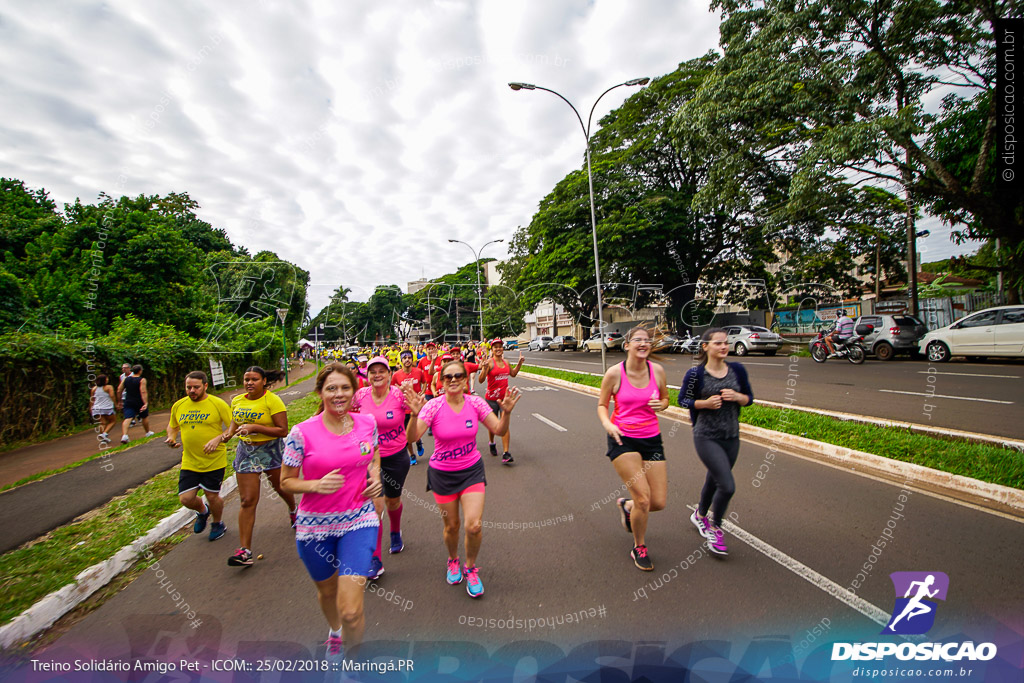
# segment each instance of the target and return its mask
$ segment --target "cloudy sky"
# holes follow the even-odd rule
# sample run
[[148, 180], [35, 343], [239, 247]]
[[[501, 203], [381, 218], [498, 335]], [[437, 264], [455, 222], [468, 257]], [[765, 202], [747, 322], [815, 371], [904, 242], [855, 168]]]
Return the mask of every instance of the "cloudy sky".
[[[352, 288], [360, 300], [375, 286], [441, 276], [474, 259], [467, 248], [446, 240], [461, 239], [478, 248], [491, 239], [510, 239], [517, 226], [527, 224], [545, 194], [583, 159], [584, 136], [570, 108], [548, 92], [510, 91], [508, 81], [532, 82], [561, 92], [586, 114], [595, 98], [610, 86], [638, 76], [659, 76], [717, 46], [718, 21], [705, 0], [480, 0], [245, 2], [160, 2], [145, 0], [15, 2], [0, 1], [0, 55], [7, 66], [0, 78], [0, 174], [46, 189], [56, 202], [96, 201], [100, 191], [116, 196], [186, 192], [201, 204], [200, 216], [254, 253], [265, 248], [311, 271], [311, 305], [316, 311], [340, 283]], [[921, 243], [927, 261], [965, 251], [948, 243], [948, 228], [931, 225], [934, 235]], [[595, 121], [635, 90], [623, 87], [601, 100]], [[504, 258], [506, 243], [489, 246], [483, 255]]]

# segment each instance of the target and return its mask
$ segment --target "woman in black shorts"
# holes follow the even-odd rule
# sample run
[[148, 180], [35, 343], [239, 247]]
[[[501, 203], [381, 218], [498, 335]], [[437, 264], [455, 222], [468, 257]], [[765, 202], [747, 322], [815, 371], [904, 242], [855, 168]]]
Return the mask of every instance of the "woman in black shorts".
[[[691, 516], [691, 520], [701, 534], [705, 536], [710, 551], [722, 557], [728, 554], [721, 526], [728, 504], [736, 488], [732, 472], [739, 450], [739, 408], [753, 403], [753, 395], [746, 370], [740, 363], [725, 362], [729, 351], [726, 332], [719, 328], [705, 330], [701, 340], [701, 349], [697, 359], [699, 364], [687, 371], [679, 393], [679, 405], [690, 410], [694, 442], [699, 457], [708, 470], [697, 509]], [[710, 508], [712, 515], [707, 517]]]
[[[634, 545], [630, 556], [640, 570], [653, 571], [653, 565], [648, 555], [645, 538], [649, 513], [664, 509], [667, 497], [667, 470], [656, 411], [665, 411], [669, 402], [665, 371], [661, 365], [648, 360], [652, 341], [649, 333], [644, 327], [636, 327], [629, 331], [625, 345], [627, 360], [608, 369], [602, 380], [598, 409], [598, 415], [608, 435], [608, 456], [632, 497], [618, 499], [622, 526], [633, 534]], [[609, 416], [609, 405], [614, 396], [615, 411]]]

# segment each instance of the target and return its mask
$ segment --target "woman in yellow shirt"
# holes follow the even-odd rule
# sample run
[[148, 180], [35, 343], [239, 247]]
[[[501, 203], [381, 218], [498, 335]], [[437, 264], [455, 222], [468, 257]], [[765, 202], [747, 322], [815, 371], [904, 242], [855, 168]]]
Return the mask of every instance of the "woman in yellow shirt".
[[235, 471], [241, 504], [238, 523], [241, 547], [228, 559], [228, 565], [247, 567], [253, 564], [251, 546], [257, 506], [260, 495], [260, 474], [265, 474], [276, 492], [288, 506], [291, 522], [294, 527], [296, 516], [296, 505], [294, 495], [283, 490], [280, 483], [283, 438], [288, 435], [288, 421], [286, 409], [282, 400], [266, 388], [283, 378], [283, 373], [278, 371], [268, 372], [258, 366], [251, 366], [243, 374], [243, 383], [246, 393], [235, 396], [231, 401], [232, 421], [227, 434], [228, 438], [236, 434], [240, 437], [233, 466]]

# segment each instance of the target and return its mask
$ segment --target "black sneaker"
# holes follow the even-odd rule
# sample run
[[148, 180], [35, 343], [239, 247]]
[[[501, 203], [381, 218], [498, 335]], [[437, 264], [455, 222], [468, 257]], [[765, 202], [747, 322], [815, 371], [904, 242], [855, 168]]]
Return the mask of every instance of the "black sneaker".
[[208, 520], [210, 516], [211, 512], [208, 507], [206, 513], [195, 513], [195, 522], [194, 520], [193, 530], [195, 534], [201, 533], [206, 529]]
[[489, 449], [490, 455], [495, 456], [499, 455], [498, 454], [497, 450], [496, 443], [489, 443]]
[[228, 566], [237, 566], [248, 567], [253, 565], [253, 559], [251, 551], [245, 548], [239, 548], [227, 561]]
[[502, 464], [511, 466], [514, 462], [514, 459], [510, 453], [506, 451], [503, 455], [502, 460]]
[[631, 552], [631, 556], [636, 567], [644, 571], [653, 571], [653, 564], [648, 556], [646, 545], [642, 545], [633, 548]]
[[620, 520], [623, 527], [627, 532], [632, 533], [631, 524], [631, 516], [629, 511], [627, 511], [625, 504], [628, 500], [627, 498], [617, 498], [617, 504], [620, 509]]

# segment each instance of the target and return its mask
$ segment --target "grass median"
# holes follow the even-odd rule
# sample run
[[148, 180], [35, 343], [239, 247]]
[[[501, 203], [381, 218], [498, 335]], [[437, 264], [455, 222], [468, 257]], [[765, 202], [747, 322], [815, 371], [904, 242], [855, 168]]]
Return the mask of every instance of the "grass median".
[[[89, 567], [110, 558], [123, 547], [146, 533], [162, 519], [181, 508], [176, 494], [179, 466], [155, 476], [137, 487], [73, 521], [21, 547], [0, 555], [0, 624], [5, 624], [46, 595], [72, 582], [77, 574]], [[312, 415], [320, 401], [314, 393], [289, 404], [288, 408], [289, 424], [294, 425]], [[165, 551], [188, 536], [166, 540], [162, 545]], [[227, 445], [229, 454], [234, 450], [233, 441]], [[229, 457], [227, 476], [232, 474]]]
[[[897, 428], [856, 423], [807, 412], [759, 405], [756, 403], [741, 410], [740, 421], [752, 425], [935, 469], [1013, 488], [1024, 489], [1024, 455], [1013, 449], [935, 437]], [[600, 387], [600, 376], [533, 366], [523, 366], [525, 371], [593, 387]], [[670, 389], [671, 405], [677, 405], [678, 390]]]

